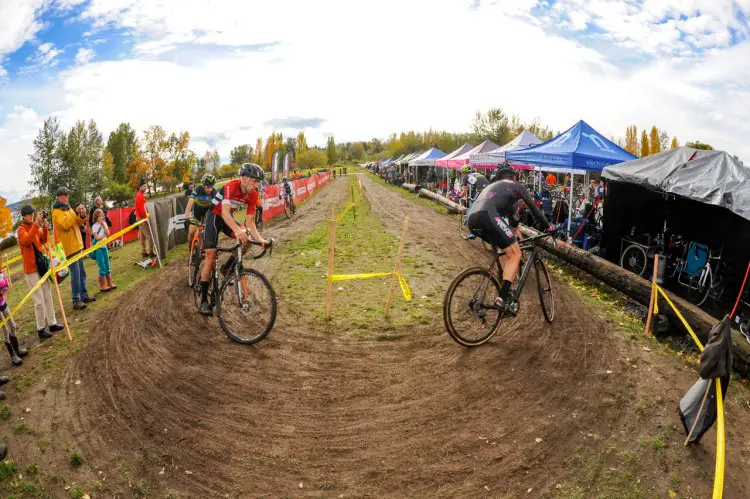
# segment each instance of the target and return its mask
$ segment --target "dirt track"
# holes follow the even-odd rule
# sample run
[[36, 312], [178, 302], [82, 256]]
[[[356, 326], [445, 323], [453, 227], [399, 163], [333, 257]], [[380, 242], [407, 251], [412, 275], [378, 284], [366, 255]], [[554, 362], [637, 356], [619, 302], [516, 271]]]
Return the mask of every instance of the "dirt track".
[[[623, 441], [637, 439], [639, 426], [629, 421], [638, 372], [620, 369], [622, 352], [608, 324], [587, 309], [575, 292], [555, 281], [557, 316], [552, 327], [543, 322], [532, 281], [522, 299], [522, 312], [489, 345], [466, 351], [449, 340], [438, 314], [431, 324], [410, 328], [407, 341], [385, 342], [339, 339], [332, 342], [329, 335], [299, 320], [299, 312], [280, 296], [279, 317], [269, 338], [251, 349], [227, 341], [214, 319], [208, 321], [195, 314], [181, 266], [175, 266], [122, 299], [123, 306], [112, 313], [109, 326], [93, 339], [68, 374], [60, 410], [71, 413], [66, 426], [77, 446], [102, 470], [131, 470], [145, 496], [206, 497], [306, 496], [341, 497], [487, 497], [556, 494], [556, 485], [569, 479], [571, 457], [587, 448], [604, 450], [609, 434], [631, 432]], [[367, 195], [374, 211], [395, 234], [405, 214], [413, 219], [411, 239], [436, 262], [446, 286], [457, 271], [488, 256], [457, 237], [456, 221], [386, 189], [363, 174]], [[295, 222], [281, 222], [266, 232], [281, 242], [304, 234], [330, 214], [330, 196], [345, 196], [348, 184], [340, 178], [301, 208]], [[109, 486], [130, 496], [136, 488], [112, 471]], [[708, 494], [712, 482], [704, 477], [692, 482], [694, 495]], [[713, 463], [706, 457], [685, 465], [710, 474]], [[726, 497], [742, 497], [746, 488], [730, 479]], [[283, 271], [266, 262], [269, 274]], [[614, 368], [617, 378], [605, 374]]]

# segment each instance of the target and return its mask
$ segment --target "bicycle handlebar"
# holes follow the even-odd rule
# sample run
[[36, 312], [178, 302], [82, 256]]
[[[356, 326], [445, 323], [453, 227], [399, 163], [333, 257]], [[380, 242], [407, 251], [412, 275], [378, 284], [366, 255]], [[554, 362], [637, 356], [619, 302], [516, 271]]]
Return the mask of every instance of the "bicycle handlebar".
[[[252, 245], [261, 246], [263, 249], [261, 253], [252, 257], [254, 259], [258, 259], [264, 256], [267, 252], [272, 251], [274, 240], [270, 239], [267, 246], [264, 246], [262, 242], [251, 240], [248, 241], [248, 245]], [[229, 248], [217, 248], [217, 252], [231, 252], [235, 251], [239, 248], [242, 247], [242, 243], [238, 243]]]

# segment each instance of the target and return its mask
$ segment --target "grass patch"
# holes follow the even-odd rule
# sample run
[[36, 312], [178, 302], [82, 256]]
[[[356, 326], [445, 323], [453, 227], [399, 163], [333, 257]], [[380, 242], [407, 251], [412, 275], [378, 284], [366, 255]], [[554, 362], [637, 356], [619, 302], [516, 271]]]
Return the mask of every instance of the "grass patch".
[[0, 408], [0, 419], [4, 420], [8, 420], [11, 417], [12, 413], [11, 407], [6, 404], [3, 404]]
[[69, 496], [73, 499], [81, 499], [83, 498], [85, 494], [83, 490], [78, 486], [72, 486], [69, 490]]
[[32, 475], [36, 475], [38, 470], [38, 468], [36, 464], [32, 463], [28, 465], [26, 469], [27, 474]]
[[29, 428], [25, 422], [19, 422], [14, 425], [12, 429], [14, 434], [18, 435], [20, 434], [24, 434], [29, 432]]
[[71, 467], [76, 468], [80, 467], [83, 463], [84, 462], [83, 457], [80, 453], [76, 452], [75, 452], [70, 455], [69, 459], [69, 463]]
[[617, 457], [618, 461], [626, 465], [631, 466], [637, 463], [637, 456], [633, 451], [629, 451], [618, 452]]
[[[383, 333], [391, 328], [429, 321], [440, 304], [419, 300], [415, 295], [412, 302], [405, 302], [397, 284], [393, 300], [391, 321], [384, 319], [384, 306], [390, 282], [390, 276], [380, 276], [372, 278], [334, 282], [332, 324], [335, 331], [377, 330], [380, 335], [379, 341], [391, 341], [399, 339], [389, 332]], [[336, 237], [334, 274], [392, 273], [399, 242], [397, 237], [390, 233], [376, 215], [372, 213], [369, 203], [362, 197], [356, 177], [349, 178], [357, 200], [356, 217], [350, 209], [337, 224]], [[326, 281], [329, 222], [325, 221], [314, 227], [310, 233], [303, 237], [279, 248], [277, 254], [281, 255], [285, 271], [282, 279], [276, 279], [274, 286], [291, 302], [296, 303], [318, 323], [325, 324]], [[407, 236], [405, 251], [406, 258], [402, 262], [401, 274], [408, 280], [416, 276], [418, 267], [426, 265], [424, 256], [411, 254], [409, 250], [410, 244]], [[335, 208], [338, 216], [351, 202], [349, 195]]]
[[660, 439], [656, 438], [644, 437], [639, 438], [639, 445], [643, 447], [651, 447], [655, 451], [661, 451], [664, 447], [664, 442]]

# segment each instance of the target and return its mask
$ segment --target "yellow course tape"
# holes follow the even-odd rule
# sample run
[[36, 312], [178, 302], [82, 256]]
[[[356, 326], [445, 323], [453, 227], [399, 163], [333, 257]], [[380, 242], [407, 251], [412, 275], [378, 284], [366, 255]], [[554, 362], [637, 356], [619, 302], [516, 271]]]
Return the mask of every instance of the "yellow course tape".
[[23, 256], [19, 255], [5, 262], [5, 265], [8, 267], [12, 264], [22, 259], [22, 257]]
[[[716, 458], [715, 474], [713, 496], [714, 499], [722, 499], [723, 495], [723, 491], [725, 470], [725, 436], [724, 409], [720, 377], [716, 379], [717, 405], [717, 435]], [[654, 284], [656, 289], [666, 300], [686, 328], [701, 352], [703, 353], [704, 347], [692, 329], [677, 308], [662, 289], [659, 285]]]
[[352, 203], [336, 218], [336, 222], [339, 222], [346, 214], [346, 213], [354, 207], [354, 204]]
[[[392, 276], [394, 272], [387, 272], [383, 273], [374, 273], [356, 274], [334, 275], [330, 276], [332, 281], [344, 281], [364, 279], [378, 277], [383, 277]], [[407, 302], [411, 301], [412, 295], [407, 282], [401, 274], [397, 274], [400, 286], [404, 297]]]
[[93, 252], [141, 224], [145, 222], [151, 216], [147, 214], [147, 218], [143, 219], [124, 229], [84, 251], [79, 253], [72, 258], [63, 263], [57, 267], [48, 271], [36, 284], [29, 292], [18, 304], [12, 311], [10, 315], [0, 322], [0, 330], [9, 321], [32, 296], [33, 294], [50, 276], [54, 272], [55, 274], [71, 265], [82, 258]]

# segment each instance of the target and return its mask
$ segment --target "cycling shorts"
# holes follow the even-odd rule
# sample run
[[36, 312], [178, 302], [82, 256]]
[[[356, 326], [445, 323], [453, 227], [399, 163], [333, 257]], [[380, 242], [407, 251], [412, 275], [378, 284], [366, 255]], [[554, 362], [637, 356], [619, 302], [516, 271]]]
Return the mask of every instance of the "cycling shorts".
[[203, 207], [204, 206], [193, 205], [193, 215], [195, 219], [202, 223], [205, 219], [206, 214], [210, 211], [211, 205], [207, 206]]
[[234, 236], [233, 231], [228, 226], [222, 217], [213, 213], [214, 212], [209, 210], [206, 216], [204, 234], [204, 249], [212, 249], [216, 248], [218, 244], [219, 234], [221, 232], [230, 237]]
[[516, 237], [509, 222], [496, 211], [492, 212], [483, 210], [469, 214], [468, 227], [472, 232], [485, 241], [501, 249], [505, 249], [517, 242]]

